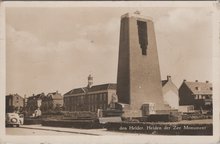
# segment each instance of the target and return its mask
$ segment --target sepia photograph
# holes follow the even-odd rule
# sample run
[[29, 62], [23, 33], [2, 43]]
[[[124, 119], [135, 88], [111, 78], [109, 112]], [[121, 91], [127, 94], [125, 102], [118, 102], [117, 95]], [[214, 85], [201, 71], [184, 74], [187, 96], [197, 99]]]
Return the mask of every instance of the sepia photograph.
[[[150, 139], [162, 136], [189, 137], [196, 140], [203, 139], [214, 143], [219, 132], [219, 100], [216, 85], [220, 83], [215, 77], [220, 73], [214, 72], [216, 63], [215, 57], [219, 58], [216, 45], [216, 39], [220, 35], [215, 33], [217, 7], [215, 2], [197, 3], [193, 5], [189, 5], [178, 3], [171, 3], [164, 6], [144, 2], [140, 3], [125, 3], [105, 2], [85, 4], [66, 2], [63, 6], [50, 3], [46, 5], [42, 4], [12, 5], [6, 3], [4, 7], [4, 41], [5, 83], [2, 101], [4, 117], [3, 124], [4, 137], [12, 137], [21, 136], [32, 137], [51, 136], [51, 140], [57, 136], [89, 137], [100, 137], [102, 142], [106, 141], [104, 137], [109, 136], [113, 139], [118, 137], [123, 138], [126, 144], [126, 138], [137, 137], [144, 138], [142, 142], [152, 142]], [[69, 137], [68, 140], [73, 140]]]

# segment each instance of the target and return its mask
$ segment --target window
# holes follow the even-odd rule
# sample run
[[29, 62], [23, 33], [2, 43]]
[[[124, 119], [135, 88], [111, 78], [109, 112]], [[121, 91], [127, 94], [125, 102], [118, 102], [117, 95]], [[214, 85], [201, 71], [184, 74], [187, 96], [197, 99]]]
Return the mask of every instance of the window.
[[103, 97], [103, 101], [106, 101], [106, 94], [104, 92]]
[[100, 101], [99, 100], [99, 95], [95, 95], [96, 97], [96, 102]]
[[199, 99], [199, 95], [195, 95], [195, 99]]
[[92, 108], [90, 104], [89, 107], [89, 111], [92, 111]]
[[84, 103], [84, 96], [79, 97], [81, 98], [81, 103]]
[[103, 96], [104, 95], [100, 94], [99, 99], [100, 102], [102, 102]]
[[12, 101], [9, 97], [9, 106], [13, 105], [12, 104], [11, 105]]
[[96, 100], [96, 95], [93, 95], [93, 101], [95, 104]]
[[106, 104], [103, 104], [103, 108], [104, 110], [107, 109], [106, 106]]
[[90, 95], [90, 103], [93, 103], [93, 95]]
[[96, 112], [98, 108], [97, 109], [97, 105], [95, 105], [95, 112]]
[[146, 22], [137, 20], [138, 31], [139, 43], [142, 50], [142, 55], [147, 55], [147, 47], [148, 43], [147, 30], [147, 24]]
[[94, 104], [93, 109], [94, 107], [93, 111], [96, 111], [96, 106]]
[[107, 94], [105, 92], [103, 96], [103, 101], [107, 101]]

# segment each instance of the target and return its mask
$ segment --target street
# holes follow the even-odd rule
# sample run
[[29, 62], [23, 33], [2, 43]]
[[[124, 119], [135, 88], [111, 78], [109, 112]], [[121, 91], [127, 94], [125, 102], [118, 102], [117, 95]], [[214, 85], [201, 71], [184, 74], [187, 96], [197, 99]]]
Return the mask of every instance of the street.
[[19, 127], [21, 128], [6, 128], [6, 134], [9, 135], [71, 135], [75, 133], [69, 133], [54, 131], [45, 130], [31, 129], [25, 128]]
[[[141, 135], [147, 135], [145, 134], [129, 133], [112, 131], [108, 131], [105, 129], [86, 129], [70, 128], [58, 127], [54, 127], [38, 125], [22, 125], [19, 127], [7, 127], [6, 130], [6, 135], [66, 135], [87, 135], [96, 136], [115, 135], [124, 135], [128, 136]], [[174, 124], [208, 124], [212, 123], [212, 119], [205, 119], [201, 120], [194, 120], [188, 121], [184, 120], [179, 122], [171, 122]]]
[[126, 133], [118, 132], [108, 131], [105, 129], [84, 129], [70, 128], [56, 127], [52, 127], [37, 125], [22, 125], [19, 127], [7, 127], [6, 130], [6, 135], [88, 135], [95, 136], [112, 135], [141, 135], [143, 134], [130, 133]]

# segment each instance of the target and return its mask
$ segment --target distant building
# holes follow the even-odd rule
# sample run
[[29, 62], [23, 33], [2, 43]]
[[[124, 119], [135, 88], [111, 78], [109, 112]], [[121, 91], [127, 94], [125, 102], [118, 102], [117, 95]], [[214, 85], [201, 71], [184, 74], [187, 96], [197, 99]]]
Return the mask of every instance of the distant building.
[[27, 100], [28, 100], [25, 94], [24, 96], [24, 108], [26, 108], [27, 104]]
[[209, 81], [203, 82], [198, 82], [198, 80], [194, 81], [196, 82], [191, 82], [184, 80], [182, 84], [179, 89], [179, 104], [182, 105], [193, 105], [195, 110], [212, 110], [212, 85]]
[[98, 109], [102, 109], [105, 110], [109, 107], [113, 100], [114, 101], [115, 101], [116, 91], [116, 84], [110, 84], [94, 85], [93, 87], [93, 79], [90, 74], [90, 76], [88, 78], [88, 87], [76, 88], [64, 94], [64, 104], [65, 110], [70, 111], [86, 111], [97, 112]]
[[27, 98], [26, 111], [29, 113], [27, 114], [32, 114], [36, 109], [41, 107], [42, 101], [42, 100], [45, 96], [45, 94], [43, 93], [41, 93], [36, 95], [32, 94], [34, 95]]
[[164, 103], [169, 105], [170, 107], [174, 109], [178, 109], [179, 105], [179, 98], [178, 89], [174, 83], [172, 82], [171, 77], [172, 76], [167, 76], [167, 80], [162, 80], [162, 89], [164, 101]]
[[56, 92], [50, 93], [49, 93], [46, 95], [43, 93], [31, 96], [27, 98], [26, 110], [30, 113], [29, 114], [33, 113], [37, 108], [41, 108], [39, 109], [43, 112], [42, 113], [55, 110], [58, 110], [63, 107], [63, 97], [60, 93], [59, 94], [57, 90]]
[[24, 98], [17, 94], [8, 94], [10, 95], [6, 95], [6, 113], [8, 112], [21, 111], [22, 108], [23, 110], [24, 104]]
[[178, 111], [184, 113], [190, 113], [194, 112], [194, 106], [192, 105], [181, 105], [180, 107], [179, 105]]
[[52, 110], [58, 110], [62, 108], [63, 106], [63, 97], [60, 92], [59, 94], [57, 90], [56, 92], [50, 93], [48, 93], [44, 98], [43, 96], [42, 101], [41, 110], [44, 112]]

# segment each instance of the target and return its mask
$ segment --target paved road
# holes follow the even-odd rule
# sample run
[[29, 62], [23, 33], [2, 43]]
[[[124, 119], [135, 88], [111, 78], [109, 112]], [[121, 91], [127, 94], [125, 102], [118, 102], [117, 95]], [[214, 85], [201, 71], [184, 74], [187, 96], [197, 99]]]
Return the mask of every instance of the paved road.
[[105, 129], [84, 129], [70, 128], [56, 127], [52, 127], [37, 125], [24, 125], [17, 128], [18, 127], [11, 128], [13, 127], [7, 127], [6, 130], [6, 135], [66, 135], [89, 135], [94, 136], [111, 135], [124, 135], [128, 136], [129, 135], [133, 136], [136, 135], [141, 135], [143, 134], [129, 133], [116, 132], [108, 131]]
[[[53, 127], [37, 125], [23, 125], [18, 128], [17, 127], [11, 128], [6, 128], [6, 134], [9, 135], [89, 135], [93, 136], [112, 135], [124, 135], [128, 136], [141, 135], [146, 135], [144, 134], [128, 133], [118, 132], [108, 131], [105, 129], [85, 129], [69, 128], [57, 127]], [[212, 123], [212, 120], [210, 119], [206, 119], [208, 120], [204, 120], [186, 121], [176, 122], [176, 124], [181, 123], [191, 124], [196, 123]]]
[[[6, 128], [6, 135], [74, 135], [74, 133], [59, 132], [55, 131], [42, 130], [32, 129], [20, 128], [22, 127], [18, 128]], [[77, 135], [76, 133], [75, 135]]]

